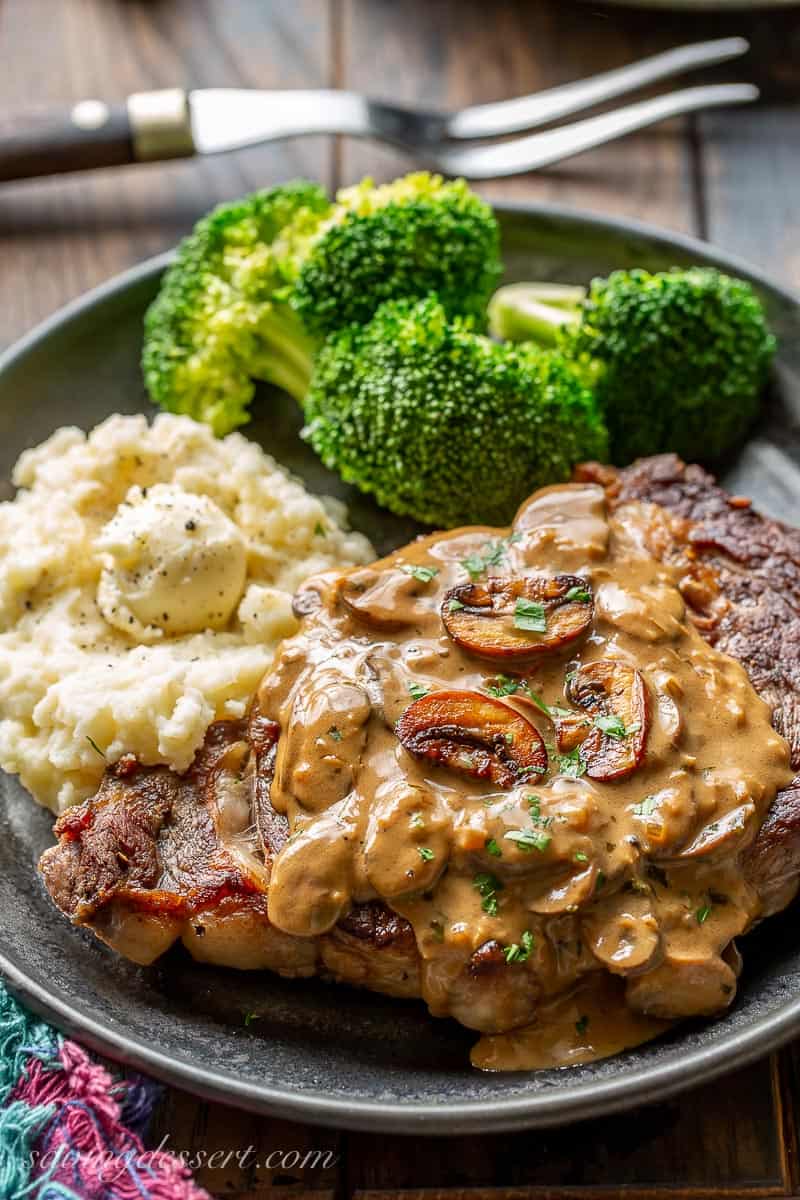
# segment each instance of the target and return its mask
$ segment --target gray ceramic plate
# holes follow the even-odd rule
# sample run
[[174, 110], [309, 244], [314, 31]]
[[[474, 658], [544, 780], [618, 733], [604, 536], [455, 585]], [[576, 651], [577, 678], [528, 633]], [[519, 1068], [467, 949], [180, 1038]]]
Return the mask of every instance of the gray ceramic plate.
[[[97, 1050], [190, 1090], [257, 1110], [344, 1127], [430, 1133], [498, 1130], [561, 1123], [661, 1098], [761, 1055], [800, 1031], [800, 948], [795, 913], [776, 918], [747, 939], [741, 992], [732, 1011], [718, 1022], [686, 1024], [656, 1043], [595, 1065], [533, 1074], [485, 1075], [470, 1070], [467, 1056], [472, 1037], [453, 1022], [432, 1020], [421, 1004], [394, 1001], [314, 981], [294, 982], [196, 966], [179, 950], [150, 970], [137, 969], [70, 927], [50, 906], [36, 874], [36, 859], [50, 839], [48, 815], [34, 807], [13, 779], [1, 779], [6, 816], [0, 847], [0, 970], [18, 994], [35, 1009]], [[133, 412], [146, 408], [138, 365], [142, 315], [165, 261], [148, 262], [65, 309], [0, 360], [0, 477], [6, 477], [19, 452], [67, 422], [89, 428], [112, 411]], [[501, 212], [509, 276], [576, 281], [628, 264], [656, 269], [692, 262], [715, 262], [738, 274], [752, 274], [741, 264], [713, 255], [702, 245], [629, 223], [624, 225], [540, 207]], [[756, 277], [782, 344], [776, 380], [765, 420], [724, 475], [732, 490], [751, 493], [763, 508], [791, 520], [800, 499], [800, 301]], [[351, 518], [385, 550], [407, 538], [414, 528], [381, 512], [326, 473], [297, 437], [300, 416], [291, 401], [265, 392], [249, 432], [306, 479], [313, 489], [339, 493], [351, 502]], [[246, 1026], [245, 1013], [263, 1014]]]

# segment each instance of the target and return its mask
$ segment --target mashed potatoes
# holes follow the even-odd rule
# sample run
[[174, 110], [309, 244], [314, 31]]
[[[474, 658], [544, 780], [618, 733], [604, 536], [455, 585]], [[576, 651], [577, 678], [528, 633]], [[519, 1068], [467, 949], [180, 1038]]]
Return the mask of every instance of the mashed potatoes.
[[165, 763], [180, 771], [187, 768], [211, 720], [242, 715], [281, 638], [296, 631], [290, 596], [305, 576], [331, 567], [368, 561], [374, 555], [365, 537], [342, 529], [343, 510], [337, 502], [311, 496], [256, 445], [236, 433], [220, 440], [189, 418], [160, 414], [150, 427], [143, 416], [110, 418], [88, 435], [68, 427], [20, 457], [13, 476], [20, 491], [13, 502], [0, 504], [0, 767], [17, 775], [37, 800], [57, 811], [95, 791], [106, 765], [128, 752], [146, 763]]

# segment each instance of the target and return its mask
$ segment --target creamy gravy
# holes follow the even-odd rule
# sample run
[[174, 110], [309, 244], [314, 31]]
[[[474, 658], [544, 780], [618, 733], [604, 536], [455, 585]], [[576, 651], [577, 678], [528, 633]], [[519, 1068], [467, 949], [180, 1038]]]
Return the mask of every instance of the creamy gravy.
[[537, 493], [521, 510], [511, 532], [476, 527], [421, 539], [370, 567], [317, 577], [296, 598], [305, 626], [285, 647], [259, 690], [259, 706], [281, 728], [271, 802], [289, 818], [290, 839], [273, 864], [269, 892], [269, 919], [284, 932], [307, 938], [326, 933], [357, 903], [379, 898], [412, 925], [421, 959], [421, 992], [433, 1015], [450, 1015], [483, 1034], [472, 1060], [485, 1070], [564, 1065], [606, 1055], [656, 1035], [670, 1019], [721, 1011], [734, 997], [739, 963], [732, 941], [759, 918], [759, 897], [739, 869], [739, 856], [755, 835], [778, 789], [790, 781], [789, 752], [741, 665], [707, 645], [691, 622], [674, 571], [644, 551], [648, 507], [630, 503], [609, 517], [600, 487], [568, 484]]

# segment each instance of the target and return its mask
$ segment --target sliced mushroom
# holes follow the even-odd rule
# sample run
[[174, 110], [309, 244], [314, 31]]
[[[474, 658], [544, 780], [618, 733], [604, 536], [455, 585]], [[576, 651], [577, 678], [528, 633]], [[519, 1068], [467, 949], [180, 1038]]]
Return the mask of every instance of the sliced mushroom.
[[492, 577], [480, 583], [466, 583], [449, 590], [444, 597], [441, 609], [442, 620], [448, 633], [455, 643], [468, 652], [492, 660], [525, 660], [557, 650], [573, 642], [587, 631], [592, 619], [593, 605], [591, 589], [585, 579], [570, 575], [555, 576]]
[[274, 862], [269, 884], [268, 899], [268, 914], [270, 922], [286, 933], [300, 937], [314, 937], [331, 929], [350, 908], [353, 884], [351, 844], [357, 838], [357, 818], [344, 802], [334, 805], [311, 822], [296, 830]]
[[320, 587], [312, 582], [305, 582], [294, 594], [292, 600], [292, 609], [294, 616], [300, 619], [319, 611], [323, 603], [323, 597]]
[[509, 789], [533, 775], [543, 774], [547, 767], [547, 755], [543, 740], [535, 727], [515, 709], [494, 699], [470, 691], [437, 691], [416, 701], [407, 708], [396, 727], [397, 736], [405, 749], [413, 755], [479, 779], [484, 779], [503, 789]]
[[400, 783], [381, 786], [377, 791], [370, 809], [362, 851], [366, 877], [377, 894], [390, 899], [416, 891], [424, 891], [432, 887], [447, 865], [452, 841], [452, 819], [444, 802], [426, 788]]
[[386, 631], [396, 631], [414, 623], [424, 616], [424, 611], [417, 603], [417, 597], [426, 592], [431, 592], [430, 583], [437, 572], [434, 568], [427, 569], [431, 578], [425, 579], [425, 568], [411, 568], [407, 571], [396, 568], [389, 568], [381, 571], [368, 567], [347, 574], [340, 582], [339, 595], [346, 610], [360, 621], [374, 628]]
[[755, 811], [753, 803], [746, 803], [735, 808], [702, 828], [687, 846], [674, 856], [677, 859], [693, 859], [704, 858], [722, 851], [729, 854], [733, 847], [741, 842]]
[[595, 904], [581, 923], [584, 939], [592, 954], [613, 974], [628, 976], [637, 975], [654, 967], [662, 955], [662, 941], [658, 922], [653, 912], [651, 897], [639, 893], [620, 892]]
[[[643, 759], [648, 727], [648, 709], [646, 688], [641, 674], [632, 667], [610, 660], [599, 660], [583, 666], [569, 679], [566, 691], [568, 699], [589, 714], [590, 722], [585, 726], [586, 734], [580, 742], [579, 754], [590, 778], [608, 781], [623, 778], [636, 769]], [[567, 744], [575, 745], [580, 730], [574, 717], [556, 722], [557, 744], [562, 745], [562, 726]]]
[[591, 865], [581, 870], [571, 870], [568, 874], [560, 873], [555, 880], [551, 880], [540, 895], [528, 899], [528, 908], [538, 914], [545, 915], [576, 912], [596, 891], [598, 871], [595, 865]]
[[278, 744], [274, 780], [270, 792], [271, 802], [283, 811], [291, 812], [296, 805], [308, 812], [321, 812], [344, 797], [351, 790], [354, 773], [367, 739], [367, 727], [372, 709], [367, 693], [336, 668], [318, 669], [307, 685], [296, 693], [289, 720]]
[[592, 722], [589, 716], [577, 713], [571, 713], [563, 717], [558, 717], [556, 724], [556, 733], [557, 747], [560, 753], [567, 755], [584, 741], [592, 728]]

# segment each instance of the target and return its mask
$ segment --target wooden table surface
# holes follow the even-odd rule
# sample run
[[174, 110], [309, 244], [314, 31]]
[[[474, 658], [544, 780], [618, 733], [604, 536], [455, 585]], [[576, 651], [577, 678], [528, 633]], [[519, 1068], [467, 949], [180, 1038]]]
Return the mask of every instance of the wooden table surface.
[[[682, 42], [737, 33], [752, 39], [750, 58], [708, 74], [709, 78], [754, 79], [763, 89], [759, 107], [679, 120], [583, 156], [538, 176], [487, 184], [481, 190], [490, 198], [547, 200], [618, 216], [632, 216], [700, 236], [742, 255], [790, 285], [800, 285], [800, 163], [797, 104], [800, 93], [800, 13], [694, 15], [607, 7], [597, 0], [5, 0], [0, 0], [0, 105], [4, 111], [97, 96], [114, 101], [133, 91], [168, 86], [347, 86], [389, 98], [446, 106], [503, 98], [576, 78]], [[174, 1150], [206, 1155], [196, 1178], [215, 1194], [252, 1198], [327, 1194], [338, 1197], [462, 1196], [583, 1198], [598, 1195], [721, 1197], [800, 1195], [797, 1153], [800, 1052], [793, 1048], [673, 1102], [569, 1129], [502, 1136], [425, 1140], [320, 1130], [244, 1114], [167, 1091], [153, 1132]], [[74, 295], [174, 243], [211, 204], [296, 175], [313, 176], [332, 188], [368, 173], [381, 180], [409, 168], [408, 161], [366, 142], [316, 138], [244, 151], [225, 157], [11, 185], [0, 188], [0, 346], [9, 343]]]

